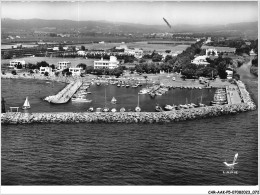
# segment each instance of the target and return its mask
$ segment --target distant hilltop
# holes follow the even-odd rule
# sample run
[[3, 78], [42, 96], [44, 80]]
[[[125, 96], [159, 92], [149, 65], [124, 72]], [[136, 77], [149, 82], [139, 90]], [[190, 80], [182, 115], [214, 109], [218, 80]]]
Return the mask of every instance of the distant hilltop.
[[189, 32], [194, 33], [211, 32], [215, 32], [217, 31], [222, 32], [233, 31], [237, 31], [243, 34], [248, 33], [255, 34], [257, 37], [258, 31], [258, 22], [250, 22], [236, 23], [224, 25], [204, 24], [206, 25], [193, 25], [181, 24], [175, 25], [170, 28], [162, 21], [162, 25], [149, 25], [129, 23], [124, 23], [120, 22], [116, 23], [105, 21], [84, 21], [62, 20], [56, 20], [34, 19], [24, 19], [18, 20], [7, 18], [1, 18], [2, 32], [8, 33], [14, 30], [18, 30], [35, 31], [35, 30], [47, 32], [78, 32], [78, 31], [82, 33], [87, 32], [92, 32], [109, 33], [107, 32], [116, 33], [149, 33], [172, 32], [179, 33]]

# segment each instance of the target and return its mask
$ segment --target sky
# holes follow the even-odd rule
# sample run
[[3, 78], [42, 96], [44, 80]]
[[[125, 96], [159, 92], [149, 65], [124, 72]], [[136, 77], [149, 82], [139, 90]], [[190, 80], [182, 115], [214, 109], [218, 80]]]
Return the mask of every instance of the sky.
[[40, 18], [41, 19], [64, 19], [85, 21], [90, 20], [104, 20], [114, 22], [122, 22], [146, 24], [151, 25], [156, 24], [162, 25], [164, 22], [162, 18], [166, 18], [171, 25], [184, 24], [214, 24], [212, 25], [223, 24], [258, 21], [258, 1], [219, 1], [215, 2], [211, 1], [195, 1], [191, 2], [183, 1], [121, 1], [90, 1], [86, 2], [80, 1], [36, 1], [15, 1], [2, 1], [1, 6], [1, 18], [24, 19]]

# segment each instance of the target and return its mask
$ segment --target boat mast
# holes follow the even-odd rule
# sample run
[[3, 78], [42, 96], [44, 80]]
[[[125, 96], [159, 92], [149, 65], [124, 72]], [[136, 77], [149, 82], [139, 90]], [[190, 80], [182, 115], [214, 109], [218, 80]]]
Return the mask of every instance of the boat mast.
[[105, 108], [106, 106], [106, 87], [105, 89]]

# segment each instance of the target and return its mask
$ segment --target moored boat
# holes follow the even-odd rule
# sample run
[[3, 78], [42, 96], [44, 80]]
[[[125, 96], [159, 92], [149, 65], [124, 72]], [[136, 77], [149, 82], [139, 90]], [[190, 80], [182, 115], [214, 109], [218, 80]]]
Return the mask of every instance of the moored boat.
[[140, 112], [141, 110], [141, 109], [138, 105], [135, 109], [136, 112]]
[[120, 112], [125, 112], [126, 109], [123, 107], [120, 109]]
[[162, 96], [163, 94], [160, 92], [158, 91], [154, 93], [158, 96]]
[[93, 107], [89, 107], [88, 112], [93, 112], [94, 110], [94, 108]]
[[198, 107], [199, 106], [193, 103], [189, 104], [194, 107]]
[[87, 99], [83, 96], [79, 96], [77, 97], [73, 97], [71, 98], [72, 102], [82, 102], [89, 103], [93, 101], [89, 99]]
[[211, 101], [210, 104], [213, 105], [222, 105], [227, 104], [227, 101]]
[[96, 112], [101, 112], [103, 110], [100, 108], [96, 108]]
[[154, 93], [150, 93], [151, 98], [155, 98], [156, 94]]
[[179, 104], [180, 108], [186, 109], [190, 108], [185, 104], [184, 105], [180, 105]]
[[112, 108], [111, 111], [112, 112], [117, 112], [116, 108]]
[[109, 112], [109, 108], [108, 107], [104, 107], [102, 111], [105, 112]]
[[147, 89], [144, 89], [140, 90], [141, 91], [137, 94], [146, 94], [150, 91]]
[[136, 112], [140, 112], [141, 110], [141, 108], [139, 106], [139, 93], [138, 95], [138, 103], [136, 108], [135, 109]]
[[173, 106], [169, 105], [165, 105], [164, 108], [164, 110], [169, 111], [173, 110], [175, 108]]
[[205, 107], [207, 105], [200, 103], [199, 102], [199, 107]]

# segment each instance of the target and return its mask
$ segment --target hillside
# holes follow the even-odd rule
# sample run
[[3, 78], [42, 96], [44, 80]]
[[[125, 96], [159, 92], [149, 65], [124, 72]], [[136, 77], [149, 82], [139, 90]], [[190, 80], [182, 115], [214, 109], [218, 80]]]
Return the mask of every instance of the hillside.
[[14, 32], [18, 30], [21, 31], [31, 31], [54, 32], [79, 32], [84, 33], [84, 32], [119, 33], [147, 33], [170, 32], [195, 32], [193, 33], [202, 32], [238, 32], [242, 34], [252, 34], [257, 36], [258, 30], [258, 22], [237, 23], [224, 25], [215, 25], [211, 24], [207, 25], [195, 25], [179, 24], [174, 26], [170, 29], [165, 25], [162, 19], [162, 25], [149, 25], [129, 23], [114, 23], [106, 21], [83, 21], [61, 20], [53, 20], [33, 19], [29, 19], [17, 20], [5, 18], [6, 19], [1, 19], [2, 26], [2, 33]]

